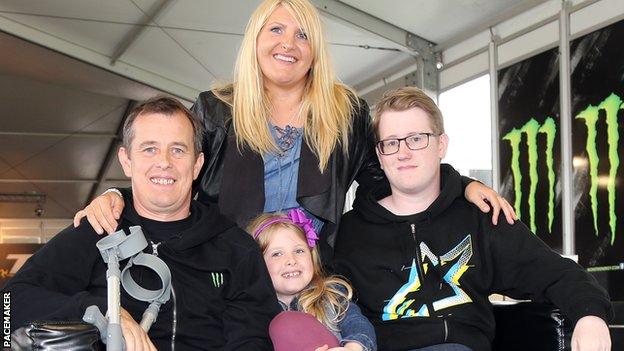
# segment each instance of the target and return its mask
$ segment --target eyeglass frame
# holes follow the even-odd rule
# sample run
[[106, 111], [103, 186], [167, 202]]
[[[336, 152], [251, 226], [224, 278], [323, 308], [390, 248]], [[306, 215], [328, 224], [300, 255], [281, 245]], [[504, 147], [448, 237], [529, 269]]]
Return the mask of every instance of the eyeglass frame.
[[[431, 137], [438, 137], [442, 134], [438, 134], [431, 132], [422, 132], [420, 133], [415, 133], [407, 136], [403, 138], [389, 138], [377, 141], [375, 146], [381, 155], [387, 156], [395, 154], [399, 152], [400, 148], [401, 141], [403, 141], [409, 150], [416, 151], [425, 149], [429, 146]], [[410, 147], [406, 140], [407, 139], [418, 135], [423, 137], [423, 135], [427, 136], [427, 142], [425, 146], [420, 148], [414, 149]], [[395, 140], [399, 143], [396, 151], [391, 153], [386, 153], [382, 152], [381, 147], [381, 143], [391, 140]]]

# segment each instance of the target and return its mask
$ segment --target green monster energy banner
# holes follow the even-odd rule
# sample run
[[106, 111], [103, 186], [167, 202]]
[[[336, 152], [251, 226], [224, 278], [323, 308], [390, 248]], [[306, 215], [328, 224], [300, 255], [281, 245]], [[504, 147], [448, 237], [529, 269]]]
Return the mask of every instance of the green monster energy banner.
[[[621, 48], [624, 41], [624, 22], [621, 21], [579, 38], [571, 42], [571, 65], [573, 157], [575, 175], [574, 184], [577, 197], [575, 216], [576, 249], [579, 255], [579, 263], [594, 270], [603, 270], [610, 267], [624, 267], [624, 193], [624, 165], [621, 161], [624, 156], [624, 52]], [[619, 272], [609, 272], [603, 279], [609, 281], [611, 295], [615, 298], [614, 294], [622, 296], [624, 290], [622, 286], [616, 288], [612, 285], [617, 281], [624, 282], [624, 272], [620, 268]]]
[[529, 208], [530, 228], [534, 233], [537, 231], [535, 205], [537, 186], [539, 182], [537, 167], [538, 154], [537, 147], [537, 139], [538, 133], [545, 134], [546, 140], [546, 146], [541, 156], [546, 160], [547, 170], [548, 192], [548, 233], [552, 232], [552, 225], [554, 218], [554, 208], [555, 200], [554, 196], [555, 180], [555, 173], [553, 169], [553, 148], [556, 132], [556, 126], [553, 118], [549, 117], [541, 124], [532, 118], [519, 129], [513, 128], [510, 132], [503, 136], [503, 140], [509, 141], [512, 152], [511, 168], [514, 181], [514, 191], [515, 199], [514, 206], [519, 217], [522, 218], [522, 172], [519, 161], [520, 155], [520, 145], [524, 134], [526, 137], [527, 153], [529, 169], [529, 192], [527, 198]]
[[558, 55], [556, 49], [553, 49], [499, 71], [499, 118], [501, 139], [499, 143], [502, 187], [500, 192], [511, 201], [520, 219], [537, 235], [554, 249], [561, 250], [561, 206], [560, 191], [558, 186], [560, 163]]
[[[620, 48], [624, 40], [624, 23], [622, 21], [574, 40], [571, 45], [573, 191], [572, 198], [574, 209], [576, 250], [579, 255], [579, 263], [593, 271], [604, 270], [621, 271], [624, 266], [624, 165], [620, 160], [624, 155], [624, 51]], [[499, 71], [499, 115], [501, 191], [513, 204], [518, 214], [534, 233], [557, 251], [561, 246], [561, 200], [559, 94], [559, 76], [557, 47]]]
[[600, 157], [597, 150], [598, 141], [597, 138], [597, 125], [602, 116], [605, 120], [607, 132], [606, 134], [607, 148], [607, 153], [609, 166], [608, 173], [604, 186], [607, 191], [608, 205], [602, 213], [608, 216], [608, 220], [610, 232], [610, 244], [613, 245], [616, 237], [616, 229], [617, 217], [615, 205], [616, 183], [616, 178], [620, 162], [618, 151], [619, 138], [618, 123], [618, 112], [624, 108], [621, 98], [614, 94], [612, 94], [596, 106], [590, 105], [584, 110], [579, 113], [575, 118], [584, 120], [587, 129], [586, 132], [587, 136], [585, 146], [588, 163], [589, 178], [590, 180], [589, 195], [593, 220], [594, 233], [599, 236], [598, 221], [598, 188], [600, 179], [598, 169], [599, 171]]

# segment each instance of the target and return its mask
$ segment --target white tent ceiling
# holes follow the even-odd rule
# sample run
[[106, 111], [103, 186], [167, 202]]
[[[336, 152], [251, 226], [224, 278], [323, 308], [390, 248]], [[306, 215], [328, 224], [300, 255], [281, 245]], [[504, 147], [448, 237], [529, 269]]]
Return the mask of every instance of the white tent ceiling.
[[[109, 186], [127, 184], [115, 158], [116, 135], [125, 112], [132, 101], [142, 100], [161, 91], [173, 94], [191, 102], [200, 91], [209, 89], [216, 82], [230, 80], [233, 64], [247, 19], [259, 2], [254, 0], [68, 0], [0, 0], [0, 143], [0, 193], [40, 192], [46, 194], [45, 218], [68, 218], [94, 194]], [[366, 0], [322, 1], [313, 1], [322, 12], [336, 72], [344, 82], [361, 89], [375, 80], [414, 64], [414, 55], [399, 35], [416, 34], [440, 48], [501, 18], [544, 2], [536, 0], [404, 0], [384, 1]], [[3, 202], [0, 196], [0, 218], [34, 218], [34, 203]]]

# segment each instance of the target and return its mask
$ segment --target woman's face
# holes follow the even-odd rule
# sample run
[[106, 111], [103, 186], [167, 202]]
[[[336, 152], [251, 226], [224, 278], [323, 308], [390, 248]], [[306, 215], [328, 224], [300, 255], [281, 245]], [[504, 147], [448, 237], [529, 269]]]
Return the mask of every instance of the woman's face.
[[307, 37], [300, 27], [296, 20], [284, 6], [278, 6], [270, 16], [258, 35], [256, 45], [256, 51], [260, 67], [263, 75], [264, 83], [267, 88], [276, 87], [282, 89], [286, 88], [303, 86], [312, 63], [312, 55], [310, 45]]

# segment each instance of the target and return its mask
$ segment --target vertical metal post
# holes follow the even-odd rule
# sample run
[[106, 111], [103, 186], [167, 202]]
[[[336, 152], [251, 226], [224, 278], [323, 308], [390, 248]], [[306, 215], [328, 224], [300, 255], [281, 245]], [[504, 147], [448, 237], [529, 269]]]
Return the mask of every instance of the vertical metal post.
[[563, 223], [562, 224], [563, 231], [562, 246], [563, 255], [575, 255], [574, 213], [572, 187], [572, 179], [573, 175], [572, 162], [571, 98], [570, 69], [569, 34], [569, 20], [570, 4], [567, 0], [562, 0], [559, 22], [560, 26], [559, 60], [560, 94], [560, 124], [561, 156], [562, 212]]
[[490, 86], [491, 123], [491, 127], [492, 175], [492, 186], [495, 191], [500, 192], [500, 187], [501, 183], [500, 178], [499, 140], [498, 98], [498, 67], [497, 46], [500, 38], [496, 35], [494, 35], [490, 27], [491, 37], [489, 45], [489, 64]]

